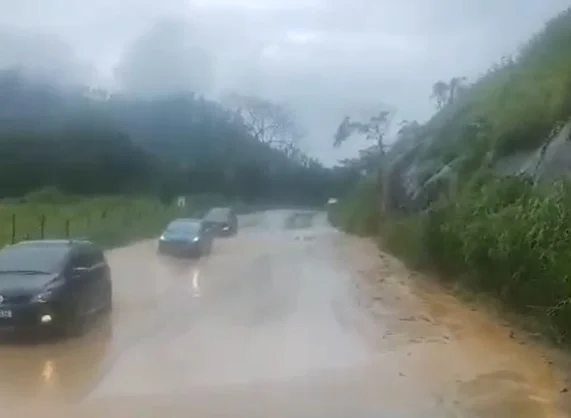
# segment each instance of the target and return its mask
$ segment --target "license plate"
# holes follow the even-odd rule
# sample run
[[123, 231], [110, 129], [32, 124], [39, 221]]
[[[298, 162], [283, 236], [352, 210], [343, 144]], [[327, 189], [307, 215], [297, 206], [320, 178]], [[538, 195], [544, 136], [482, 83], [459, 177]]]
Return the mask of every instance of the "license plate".
[[10, 310], [5, 309], [1, 309], [0, 312], [0, 318], [12, 318], [12, 311]]

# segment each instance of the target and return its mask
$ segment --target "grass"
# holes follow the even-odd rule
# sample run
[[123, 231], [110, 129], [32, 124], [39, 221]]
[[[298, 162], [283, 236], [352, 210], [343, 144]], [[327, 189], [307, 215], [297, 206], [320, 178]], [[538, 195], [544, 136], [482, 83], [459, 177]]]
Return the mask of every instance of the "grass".
[[[187, 196], [185, 208], [179, 208], [176, 204], [164, 205], [159, 199], [150, 197], [114, 197], [110, 196], [84, 197], [63, 195], [54, 189], [45, 189], [17, 199], [0, 200], [0, 247], [26, 239], [81, 237], [90, 239], [107, 248], [124, 245], [137, 240], [157, 236], [167, 223], [176, 217], [201, 217], [210, 207], [230, 205], [228, 199], [221, 195], [206, 194]], [[235, 200], [231, 204], [238, 214], [246, 214], [253, 211], [275, 208], [273, 204], [249, 204]]]
[[167, 223], [174, 218], [184, 216], [196, 216], [206, 203], [202, 201], [196, 202], [187, 199], [187, 207], [183, 208], [163, 205], [159, 200], [149, 197], [99, 197], [83, 198], [41, 193], [29, 195], [23, 198], [0, 201], [0, 246], [27, 239], [79, 237], [90, 239], [108, 248], [123, 245], [136, 240], [156, 236]]

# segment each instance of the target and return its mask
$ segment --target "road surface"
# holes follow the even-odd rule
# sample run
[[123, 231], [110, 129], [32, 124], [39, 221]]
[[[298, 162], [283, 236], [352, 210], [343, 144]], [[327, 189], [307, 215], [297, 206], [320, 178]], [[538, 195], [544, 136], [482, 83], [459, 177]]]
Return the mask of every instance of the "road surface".
[[108, 255], [115, 278], [115, 312], [82, 338], [36, 345], [13, 341], [0, 343], [0, 412], [3, 416], [84, 417], [310, 417], [315, 418], [430, 417], [565, 417], [559, 410], [566, 395], [565, 383], [547, 359], [548, 353], [515, 337], [508, 328], [481, 311], [469, 308], [433, 285], [419, 280], [388, 255], [379, 254], [372, 243], [339, 233], [327, 225], [324, 214], [296, 215], [286, 211], [275, 211], [242, 217], [239, 236], [217, 240], [211, 257], [197, 261], [175, 261], [157, 257], [151, 241], [111, 251]]

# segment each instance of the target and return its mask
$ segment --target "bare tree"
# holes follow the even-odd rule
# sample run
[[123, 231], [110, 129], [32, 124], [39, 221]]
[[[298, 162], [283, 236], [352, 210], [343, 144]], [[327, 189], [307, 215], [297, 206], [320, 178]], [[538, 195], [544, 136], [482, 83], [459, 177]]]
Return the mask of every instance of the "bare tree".
[[234, 107], [245, 123], [253, 137], [259, 141], [273, 146], [277, 148], [284, 149], [293, 144], [297, 144], [303, 136], [303, 132], [301, 128], [294, 119], [290, 111], [281, 105], [258, 97], [235, 94], [230, 94], [226, 96], [225, 100], [230, 106]]

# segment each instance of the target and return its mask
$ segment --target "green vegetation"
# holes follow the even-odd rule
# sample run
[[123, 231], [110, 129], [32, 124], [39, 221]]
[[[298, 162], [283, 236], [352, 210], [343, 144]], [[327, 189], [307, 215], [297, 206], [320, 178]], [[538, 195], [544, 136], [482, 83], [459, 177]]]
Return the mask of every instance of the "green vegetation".
[[382, 239], [387, 248], [415, 267], [436, 270], [447, 280], [453, 280], [472, 290], [485, 292], [498, 298], [511, 310], [527, 315], [535, 315], [544, 321], [546, 334], [557, 337], [561, 341], [566, 340], [571, 329], [571, 228], [571, 186], [566, 182], [560, 182], [548, 188], [535, 188], [530, 180], [524, 177], [491, 178], [484, 183], [468, 187], [453, 199], [446, 199], [434, 204], [424, 213], [391, 220], [383, 224]]
[[330, 207], [328, 213], [328, 217], [331, 224], [342, 228], [346, 231], [350, 233], [362, 236], [372, 236], [378, 233], [380, 220], [377, 206], [374, 197], [376, 195], [377, 187], [375, 178], [365, 178], [359, 183], [348, 194], [344, 196], [335, 204]]
[[195, 209], [193, 205], [183, 213], [180, 208], [173, 206], [165, 206], [157, 198], [141, 197], [126, 198], [113, 196], [103, 197], [76, 197], [59, 195], [55, 190], [47, 190], [36, 193], [32, 193], [20, 199], [7, 199], [0, 203], [0, 246], [28, 239], [79, 237], [91, 239], [106, 247], [111, 247], [125, 244], [135, 240], [155, 236], [169, 220], [182, 214], [192, 213]]
[[[427, 135], [437, 138], [431, 151], [436, 154], [442, 154], [443, 143], [447, 153], [457, 157], [472, 153], [467, 142], [483, 141], [488, 151], [492, 151], [497, 158], [524, 149], [535, 148], [543, 143], [555, 127], [567, 121], [571, 113], [571, 55], [568, 50], [571, 43], [571, 8], [553, 19], [520, 50], [516, 58], [505, 57], [472, 85], [465, 85], [462, 78], [454, 78], [449, 83], [437, 82], [434, 87], [434, 94], [441, 105], [441, 110], [423, 129]], [[475, 126], [476, 132], [469, 130]]]
[[[539, 149], [550, 137], [551, 133], [571, 118], [571, 8], [555, 18], [523, 48], [515, 59], [507, 58], [471, 86], [464, 86], [457, 77], [453, 99], [448, 83], [440, 82], [435, 85], [434, 94], [440, 110], [426, 125], [414, 127], [418, 146], [413, 164], [432, 163], [436, 170], [453, 161], [460, 174], [454, 188], [444, 188], [424, 206], [407, 211], [381, 211], [377, 204], [374, 221], [370, 214], [375, 198], [369, 193], [356, 191], [337, 207], [331, 218], [343, 228], [354, 233], [364, 229], [354, 228], [356, 218], [369, 225], [380, 224], [379, 235], [384, 246], [414, 266], [440, 272], [442, 277], [471, 289], [492, 295], [500, 300], [511, 310], [540, 318], [546, 333], [568, 343], [571, 330], [571, 184], [566, 180], [548, 184], [537, 182], [536, 178], [519, 175], [498, 177], [492, 169], [493, 163], [507, 155], [527, 149]], [[371, 236], [375, 228], [365, 227]], [[396, 183], [396, 173], [390, 181]]]

